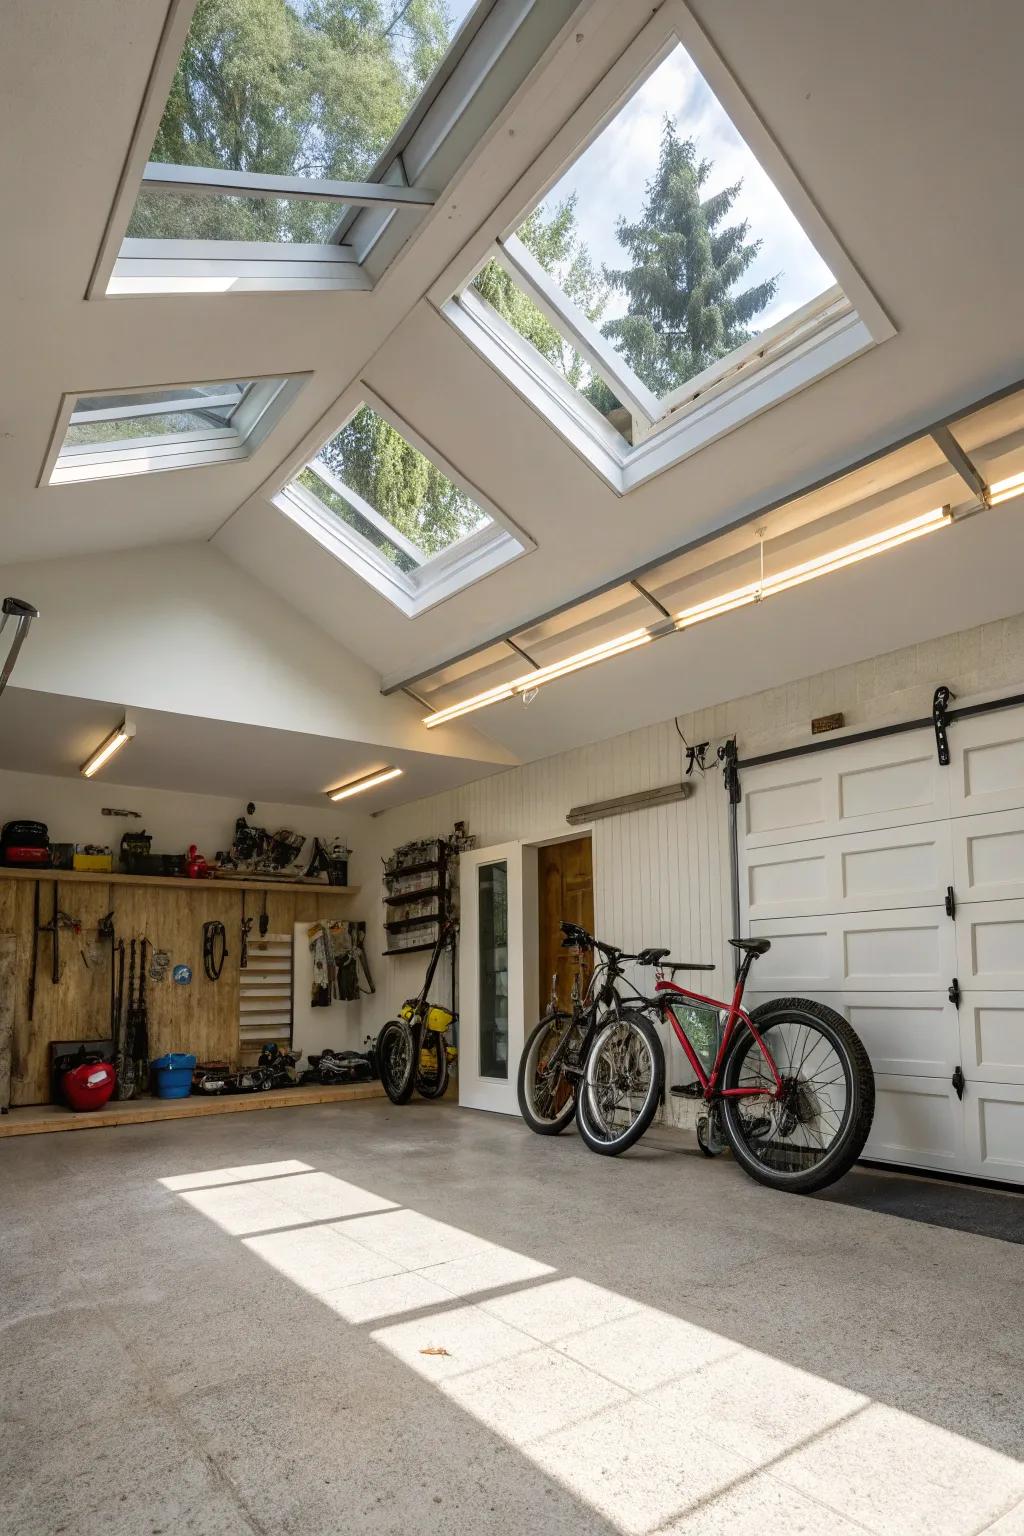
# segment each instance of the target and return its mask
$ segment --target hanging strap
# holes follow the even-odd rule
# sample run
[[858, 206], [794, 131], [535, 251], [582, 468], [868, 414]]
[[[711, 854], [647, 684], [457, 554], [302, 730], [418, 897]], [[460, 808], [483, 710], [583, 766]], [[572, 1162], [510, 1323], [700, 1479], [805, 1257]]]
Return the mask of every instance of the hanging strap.
[[226, 931], [223, 922], [216, 920], [203, 923], [203, 960], [205, 974], [210, 981], [215, 982], [220, 978], [228, 952], [226, 946]]

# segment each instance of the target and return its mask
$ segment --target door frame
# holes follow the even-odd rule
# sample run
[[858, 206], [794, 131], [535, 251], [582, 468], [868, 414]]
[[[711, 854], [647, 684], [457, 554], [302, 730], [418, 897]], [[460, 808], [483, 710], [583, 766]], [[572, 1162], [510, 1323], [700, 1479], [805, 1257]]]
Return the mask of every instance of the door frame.
[[[538, 852], [539, 848], [590, 836], [593, 865], [594, 843], [592, 824], [585, 825], [465, 851], [460, 856], [460, 919], [459, 974], [460, 1023], [459, 1106], [518, 1116], [517, 1072], [526, 1035], [540, 1017], [539, 956]], [[508, 869], [508, 1009], [508, 1078], [481, 1078], [479, 1067], [479, 941], [478, 872], [483, 866], [506, 861]]]

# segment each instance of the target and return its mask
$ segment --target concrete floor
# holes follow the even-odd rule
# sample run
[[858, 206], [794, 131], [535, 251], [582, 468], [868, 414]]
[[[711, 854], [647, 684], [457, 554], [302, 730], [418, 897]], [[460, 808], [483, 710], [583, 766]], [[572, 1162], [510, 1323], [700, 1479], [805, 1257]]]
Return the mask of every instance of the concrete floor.
[[620, 1161], [592, 1157], [572, 1133], [552, 1142], [531, 1136], [518, 1121], [433, 1105], [372, 1102], [12, 1140], [0, 1146], [0, 1349], [2, 1353], [0, 1527], [5, 1536], [180, 1533], [410, 1536], [420, 1532], [628, 1536], [762, 1533], [911, 1536], [1024, 1533], [1024, 1417], [1021, 1406], [1024, 1264], [1020, 1245], [846, 1204], [777, 1195], [748, 1181], [728, 1158], [706, 1163], [687, 1136], [660, 1130]]

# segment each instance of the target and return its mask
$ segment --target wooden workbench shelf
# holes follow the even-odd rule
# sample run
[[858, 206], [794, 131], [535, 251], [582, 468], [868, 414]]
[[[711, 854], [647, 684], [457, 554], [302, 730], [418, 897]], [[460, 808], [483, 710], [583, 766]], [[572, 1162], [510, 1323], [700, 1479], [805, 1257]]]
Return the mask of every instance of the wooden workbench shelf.
[[145, 1098], [123, 1102], [111, 1101], [97, 1111], [77, 1113], [57, 1105], [42, 1105], [13, 1109], [0, 1117], [0, 1139], [21, 1135], [60, 1131], [75, 1131], [241, 1112], [293, 1108], [305, 1105], [384, 1097], [384, 1089], [378, 1081], [345, 1085], [307, 1085], [242, 1095], [210, 1096], [191, 1095], [181, 1099]]
[[242, 877], [219, 877], [208, 879], [153, 875], [136, 875], [113, 872], [48, 869], [13, 868], [0, 866], [0, 877], [18, 880], [50, 880], [65, 883], [117, 884], [198, 890], [208, 892], [212, 890], [274, 891], [292, 893], [300, 892], [333, 896], [357, 895], [360, 890], [359, 886], [348, 885], [344, 886], [314, 881], [261, 880]]

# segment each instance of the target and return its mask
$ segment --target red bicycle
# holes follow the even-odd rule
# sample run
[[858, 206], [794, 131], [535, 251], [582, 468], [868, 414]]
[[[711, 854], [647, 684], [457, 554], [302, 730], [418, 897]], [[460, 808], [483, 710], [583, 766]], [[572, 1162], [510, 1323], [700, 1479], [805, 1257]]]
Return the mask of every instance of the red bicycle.
[[652, 1017], [669, 1021], [696, 1078], [680, 1091], [705, 1105], [698, 1124], [698, 1139], [705, 1154], [715, 1156], [728, 1145], [744, 1171], [764, 1185], [808, 1193], [832, 1183], [850, 1169], [866, 1143], [874, 1111], [874, 1078], [866, 1049], [848, 1022], [832, 1008], [807, 998], [774, 999], [747, 1013], [741, 1005], [751, 965], [771, 947], [768, 939], [730, 940], [742, 956], [732, 1001], [725, 1003], [684, 988], [664, 974], [687, 970], [713, 970], [715, 966], [669, 961], [667, 949], [647, 949], [636, 959], [657, 969], [656, 995], [643, 999], [644, 1010], [607, 1014], [592, 1039], [575, 1099], [578, 1130], [589, 1147], [600, 1154], [617, 1155], [636, 1143], [649, 1126], [662, 1099], [665, 1075], [664, 1050]]

